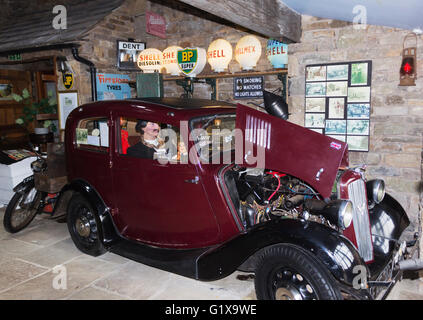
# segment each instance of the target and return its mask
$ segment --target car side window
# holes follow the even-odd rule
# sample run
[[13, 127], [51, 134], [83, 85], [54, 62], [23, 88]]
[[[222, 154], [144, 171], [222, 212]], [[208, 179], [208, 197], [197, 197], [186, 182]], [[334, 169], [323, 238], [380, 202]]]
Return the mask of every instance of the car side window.
[[119, 154], [131, 157], [152, 159], [152, 160], [172, 162], [180, 162], [188, 156], [184, 142], [181, 140], [179, 128], [170, 124], [160, 123], [143, 119], [137, 119], [120, 117], [118, 123], [118, 140], [117, 142]]
[[109, 129], [108, 124], [106, 118], [87, 118], [79, 121], [76, 130], [76, 144], [78, 149], [88, 150], [90, 151], [107, 153], [109, 146]]

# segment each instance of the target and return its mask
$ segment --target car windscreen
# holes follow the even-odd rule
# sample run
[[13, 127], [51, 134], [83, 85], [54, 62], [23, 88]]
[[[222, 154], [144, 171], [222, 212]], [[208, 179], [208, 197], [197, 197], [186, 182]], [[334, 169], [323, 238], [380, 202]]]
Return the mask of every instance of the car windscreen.
[[191, 138], [194, 142], [198, 153], [202, 161], [208, 161], [213, 157], [223, 152], [235, 150], [235, 140], [234, 133], [236, 117], [236, 114], [217, 114], [213, 115], [209, 115], [196, 118], [190, 120]]

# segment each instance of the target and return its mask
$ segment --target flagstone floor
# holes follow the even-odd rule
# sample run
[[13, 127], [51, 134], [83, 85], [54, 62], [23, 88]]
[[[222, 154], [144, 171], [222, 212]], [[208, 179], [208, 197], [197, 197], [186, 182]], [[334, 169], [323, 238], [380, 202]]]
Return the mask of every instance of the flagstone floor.
[[[71, 240], [65, 223], [61, 223], [37, 217], [27, 229], [13, 235], [6, 232], [0, 222], [0, 300], [42, 299], [105, 300], [123, 299], [164, 300], [187, 300], [196, 299], [219, 300], [223, 299], [234, 300], [252, 300], [256, 299], [253, 280], [237, 280], [237, 275], [245, 273], [237, 272], [222, 280], [210, 282], [202, 282], [190, 279], [143, 265], [111, 253], [98, 257], [87, 256], [78, 251]], [[423, 277], [415, 280], [404, 280], [395, 287], [387, 299], [423, 300]], [[0, 221], [3, 221], [4, 208], [0, 208]]]

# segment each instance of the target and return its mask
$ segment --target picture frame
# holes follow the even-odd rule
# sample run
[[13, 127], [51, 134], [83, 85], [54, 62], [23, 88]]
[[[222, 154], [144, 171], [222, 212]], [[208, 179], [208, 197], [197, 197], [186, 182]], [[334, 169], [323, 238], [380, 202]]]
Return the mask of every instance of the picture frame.
[[306, 83], [306, 97], [322, 97], [326, 96], [326, 83], [324, 82], [314, 82], [312, 83]]
[[353, 102], [364, 102], [362, 103], [370, 102], [370, 87], [350, 87], [348, 90], [348, 103]]
[[354, 151], [368, 151], [369, 141], [369, 136], [354, 136], [350, 135], [348, 136], [347, 137], [347, 141], [346, 141], [348, 144], [349, 150]]
[[322, 114], [316, 113], [307, 113], [305, 117], [305, 126], [308, 128], [324, 128], [325, 126], [325, 115], [323, 112]]
[[306, 98], [306, 106], [305, 108], [306, 112], [317, 113], [315, 112], [320, 113], [325, 112], [326, 106], [326, 98], [322, 97], [324, 98]]
[[369, 119], [370, 117], [370, 104], [368, 103], [361, 104], [359, 103], [351, 103], [347, 105], [347, 119]]
[[330, 97], [339, 96], [347, 96], [348, 90], [348, 81], [333, 81], [331, 82], [327, 82], [327, 84], [326, 95]]
[[146, 49], [146, 42], [140, 42], [124, 40], [117, 40], [117, 66], [118, 70], [129, 71], [139, 71], [137, 64], [138, 57], [141, 52]]
[[0, 100], [13, 100], [13, 86], [10, 80], [0, 80]]
[[338, 98], [329, 98], [328, 111], [327, 119], [344, 119], [345, 117], [345, 98], [341, 97], [342, 98], [336, 97]]
[[326, 66], [322, 65], [320, 66], [311, 66], [306, 68], [306, 80], [307, 82], [312, 81], [326, 81]]
[[342, 142], [346, 142], [346, 136], [344, 135], [337, 135], [329, 134], [326, 136], [332, 137], [330, 138], [336, 139]]
[[58, 107], [59, 129], [64, 131], [66, 123], [66, 120], [68, 116], [72, 111], [73, 110], [79, 106], [79, 102], [78, 93], [75, 89], [74, 91], [60, 91], [57, 93], [58, 101]]
[[347, 120], [347, 134], [356, 135], [369, 135], [370, 130], [369, 126], [369, 120]]
[[348, 80], [349, 76], [349, 65], [347, 64], [336, 64], [334, 65], [328, 65], [327, 68], [327, 81], [344, 80]]
[[347, 125], [346, 120], [326, 120], [325, 123], [325, 134], [329, 135], [330, 134], [346, 134], [347, 132]]
[[370, 78], [369, 76], [371, 71], [369, 67], [369, 63], [367, 62], [358, 62], [354, 63], [351, 63], [351, 66], [349, 86], [369, 86], [370, 84]]

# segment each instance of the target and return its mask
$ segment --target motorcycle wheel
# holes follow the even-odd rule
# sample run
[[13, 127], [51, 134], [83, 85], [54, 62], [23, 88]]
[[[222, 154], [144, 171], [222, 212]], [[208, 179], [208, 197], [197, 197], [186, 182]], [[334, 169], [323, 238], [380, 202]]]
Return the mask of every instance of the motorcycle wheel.
[[9, 202], [4, 215], [3, 224], [6, 231], [10, 233], [14, 233], [18, 232], [28, 226], [34, 218], [37, 213], [39, 209], [39, 205], [41, 200], [42, 194], [41, 192], [36, 190], [34, 185], [33, 184], [24, 191], [15, 193], [11, 200]]

